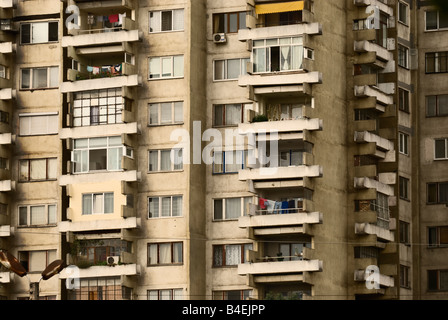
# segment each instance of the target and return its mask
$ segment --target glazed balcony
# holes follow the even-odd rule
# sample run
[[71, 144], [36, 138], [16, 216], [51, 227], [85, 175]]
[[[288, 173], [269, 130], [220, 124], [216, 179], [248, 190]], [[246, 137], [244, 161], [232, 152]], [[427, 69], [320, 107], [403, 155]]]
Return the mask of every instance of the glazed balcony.
[[354, 1], [354, 5], [359, 7], [362, 8], [369, 6], [373, 6], [377, 7], [382, 11], [386, 13], [391, 16], [393, 15], [393, 8], [390, 6], [394, 5], [395, 1], [389, 0], [352, 0]]

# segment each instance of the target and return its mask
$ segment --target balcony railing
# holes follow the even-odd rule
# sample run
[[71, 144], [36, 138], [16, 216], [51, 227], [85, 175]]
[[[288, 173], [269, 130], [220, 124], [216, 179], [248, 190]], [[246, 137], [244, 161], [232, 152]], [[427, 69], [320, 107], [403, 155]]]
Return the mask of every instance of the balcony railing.
[[99, 66], [87, 66], [88, 72], [78, 72], [76, 76], [76, 80], [94, 79], [99, 78], [107, 78], [111, 77], [122, 76], [123, 74], [123, 65], [121, 62], [120, 64], [103, 66], [99, 67]]
[[[284, 214], [288, 214], [306, 212], [304, 211], [303, 202], [303, 198], [302, 200], [301, 198], [296, 201], [292, 199], [291, 200], [281, 201], [275, 201], [273, 206], [268, 209], [266, 206], [263, 210], [259, 205], [257, 210], [255, 210], [255, 215], [261, 215]], [[292, 202], [294, 202], [295, 203], [291, 206]]]

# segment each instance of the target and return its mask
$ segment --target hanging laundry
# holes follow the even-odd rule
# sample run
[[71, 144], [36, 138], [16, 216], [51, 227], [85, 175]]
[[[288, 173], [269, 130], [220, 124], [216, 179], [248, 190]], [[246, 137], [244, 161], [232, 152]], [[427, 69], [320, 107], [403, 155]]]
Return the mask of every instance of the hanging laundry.
[[267, 212], [270, 214], [272, 214], [274, 209], [275, 203], [275, 201], [269, 200], [267, 200]]
[[91, 66], [87, 66], [87, 71], [89, 72], [93, 72], [93, 67]]
[[95, 75], [99, 74], [100, 70], [100, 68], [98, 67], [93, 67], [93, 74]]
[[126, 17], [126, 13], [122, 14], [119, 14], [118, 23], [120, 25], [122, 25], [125, 17]]
[[263, 198], [259, 198], [259, 206], [261, 210], [265, 210], [266, 208], [267, 200]]
[[273, 213], [276, 214], [280, 213], [281, 211], [281, 202], [277, 201], [276, 201], [274, 205], [274, 209]]
[[284, 214], [288, 213], [288, 210], [287, 210], [289, 207], [288, 201], [282, 201], [281, 206], [281, 213]]
[[121, 74], [122, 70], [122, 64], [118, 64], [114, 66], [115, 69], [117, 73]]
[[[288, 203], [288, 207], [290, 208], [294, 208], [296, 207], [295, 202], [295, 200], [289, 200]], [[290, 210], [287, 212], [292, 213], [296, 213], [297, 211], [293, 209], [294, 210]]]
[[117, 14], [111, 14], [113, 15], [109, 15], [108, 19], [110, 23], [118, 22], [119, 18], [119, 15]]

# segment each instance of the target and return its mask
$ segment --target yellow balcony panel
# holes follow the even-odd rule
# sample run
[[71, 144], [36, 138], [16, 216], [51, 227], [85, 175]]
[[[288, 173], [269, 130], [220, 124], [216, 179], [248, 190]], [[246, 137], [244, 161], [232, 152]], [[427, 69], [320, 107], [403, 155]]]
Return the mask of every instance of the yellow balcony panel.
[[298, 11], [302, 11], [304, 8], [304, 1], [291, 1], [289, 2], [280, 2], [265, 4], [256, 4], [255, 6], [255, 10], [256, 14], [268, 14], [286, 12]]
[[238, 275], [273, 275], [293, 273], [310, 272], [317, 272], [322, 271], [322, 267], [323, 263], [319, 260], [298, 260], [294, 261], [282, 261], [268, 262], [246, 263], [238, 265]]

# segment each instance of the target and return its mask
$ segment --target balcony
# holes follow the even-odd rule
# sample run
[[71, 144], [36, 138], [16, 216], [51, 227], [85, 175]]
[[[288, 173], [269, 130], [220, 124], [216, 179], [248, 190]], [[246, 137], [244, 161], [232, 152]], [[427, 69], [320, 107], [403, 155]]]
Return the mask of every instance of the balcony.
[[[110, 230], [127, 229], [131, 229], [138, 228], [140, 224], [140, 219], [134, 216], [135, 217], [122, 217], [121, 219], [101, 220], [80, 221], [76, 222], [68, 221], [62, 221], [58, 223], [59, 232], [80, 232], [89, 231]], [[67, 213], [68, 219], [72, 218], [73, 214], [68, 207]]]
[[356, 97], [361, 98], [367, 98], [371, 97], [375, 98], [378, 102], [384, 105], [389, 105], [393, 104], [393, 97], [390, 93], [386, 93], [378, 88], [372, 86], [364, 85], [362, 86], [355, 86], [354, 89], [354, 93]]
[[277, 133], [283, 133], [302, 132], [306, 130], [311, 131], [322, 130], [323, 124], [322, 120], [318, 119], [295, 119], [293, 120], [271, 121], [256, 122], [248, 123], [243, 123], [239, 124], [238, 129], [240, 134], [255, 133], [265, 133], [267, 134], [276, 132]]
[[98, 29], [82, 30], [72, 31], [72, 35], [63, 37], [61, 43], [62, 47], [73, 47], [77, 48], [80, 47], [107, 46], [112, 44], [141, 41], [141, 32], [138, 30], [134, 30], [135, 26], [135, 22], [129, 19], [125, 19], [125, 22], [122, 28], [116, 29], [110, 31], [107, 29]]
[[377, 58], [381, 60], [386, 62], [394, 60], [393, 59], [393, 53], [385, 48], [375, 43], [366, 40], [363, 40], [359, 41], [355, 41], [354, 44], [354, 51], [360, 53], [370, 52], [374, 52]]
[[317, 84], [322, 82], [322, 74], [319, 72], [273, 72], [271, 73], [244, 75], [240, 76], [238, 81], [238, 85], [243, 87], [248, 86], [255, 86], [253, 87], [262, 86], [272, 86], [276, 87], [280, 85]]
[[370, 6], [374, 6], [379, 8], [382, 11], [391, 16], [393, 15], [393, 8], [389, 5], [393, 5], [394, 2], [392, 2], [389, 0], [384, 1], [380, 0], [354, 0], [354, 5], [362, 8]]
[[251, 40], [261, 39], [265, 39], [283, 37], [291, 36], [292, 37], [302, 35], [318, 35], [322, 34], [322, 28], [321, 24], [317, 23], [311, 23], [309, 24], [293, 24], [277, 26], [266, 26], [249, 29], [242, 29], [238, 31], [238, 40], [243, 42]]
[[249, 275], [258, 276], [262, 275], [277, 276], [281, 274], [294, 274], [308, 272], [317, 272], [322, 271], [322, 267], [323, 263], [319, 260], [298, 260], [294, 261], [282, 261], [266, 262], [246, 263], [238, 265], [238, 275]]
[[251, 180], [255, 181], [260, 180], [270, 180], [277, 179], [275, 180], [292, 179], [302, 178], [309, 177], [321, 177], [323, 173], [322, 167], [318, 165], [297, 165], [299, 166], [277, 167], [270, 167], [252, 168], [240, 170], [238, 173], [238, 179], [242, 181]]
[[[124, 265], [104, 266], [92, 266], [88, 268], [78, 268], [79, 274], [77, 275], [80, 279], [89, 278], [98, 278], [124, 276], [134, 276], [140, 274], [140, 266], [136, 264], [128, 264]], [[63, 269], [59, 275], [59, 279], [65, 280], [71, 278], [73, 278], [73, 274], [69, 273], [72, 271], [67, 271], [67, 269]]]

